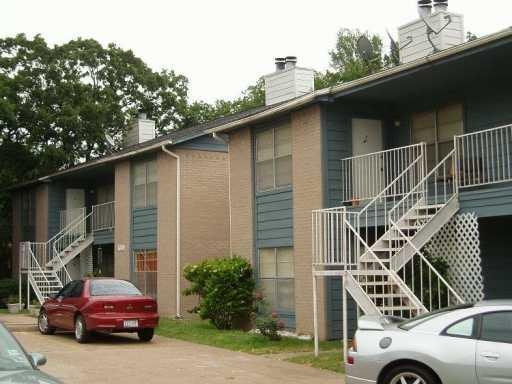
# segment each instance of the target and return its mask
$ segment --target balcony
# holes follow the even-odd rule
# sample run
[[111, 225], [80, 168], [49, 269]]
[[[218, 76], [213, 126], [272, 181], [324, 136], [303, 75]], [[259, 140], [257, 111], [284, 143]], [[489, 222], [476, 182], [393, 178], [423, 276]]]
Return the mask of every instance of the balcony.
[[115, 201], [92, 205], [88, 215], [86, 207], [63, 210], [60, 211], [60, 228], [63, 229], [73, 222], [80, 218], [84, 219], [90, 217], [90, 220], [87, 224], [91, 232], [95, 232], [109, 230], [113, 230], [115, 226]]

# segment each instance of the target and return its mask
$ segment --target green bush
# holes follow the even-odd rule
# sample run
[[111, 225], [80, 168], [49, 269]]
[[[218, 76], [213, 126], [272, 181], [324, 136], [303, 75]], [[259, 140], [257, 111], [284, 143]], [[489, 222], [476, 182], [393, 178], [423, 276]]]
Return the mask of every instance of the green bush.
[[7, 302], [8, 302], [8, 298], [13, 295], [18, 295], [18, 281], [14, 279], [0, 279], [0, 305], [4, 304], [4, 307]]
[[273, 341], [277, 341], [281, 340], [281, 336], [278, 331], [285, 329], [284, 321], [279, 320], [278, 315], [275, 311], [269, 316], [261, 316], [256, 319], [256, 327], [260, 332], [264, 336]]
[[255, 286], [251, 264], [241, 257], [231, 257], [204, 261], [198, 264], [187, 266], [184, 270], [185, 278], [190, 281], [191, 287], [184, 292], [185, 295], [198, 295], [200, 299], [199, 304], [191, 311], [198, 313], [202, 319], [208, 319], [219, 329], [226, 329], [241, 328], [249, 323], [254, 313], [255, 307], [253, 294]]

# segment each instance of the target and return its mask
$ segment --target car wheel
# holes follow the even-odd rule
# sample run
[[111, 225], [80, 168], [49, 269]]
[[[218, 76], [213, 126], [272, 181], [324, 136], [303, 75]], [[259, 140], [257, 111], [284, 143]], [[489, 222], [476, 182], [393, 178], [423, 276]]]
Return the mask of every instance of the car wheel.
[[48, 335], [54, 334], [56, 330], [55, 327], [50, 326], [49, 323], [48, 316], [46, 312], [47, 311], [42, 310], [39, 314], [38, 319], [38, 328], [41, 334]]
[[399, 366], [392, 369], [385, 375], [383, 382], [385, 384], [440, 384], [436, 377], [427, 369], [418, 366], [412, 365], [402, 365], [404, 366]]
[[151, 341], [154, 335], [154, 329], [152, 328], [145, 328], [147, 329], [142, 329], [137, 332], [138, 334], [139, 339], [144, 342], [148, 342]]
[[84, 343], [88, 341], [89, 339], [90, 334], [86, 327], [86, 324], [82, 316], [78, 315], [75, 320], [75, 328], [74, 332], [76, 341], [80, 343]]

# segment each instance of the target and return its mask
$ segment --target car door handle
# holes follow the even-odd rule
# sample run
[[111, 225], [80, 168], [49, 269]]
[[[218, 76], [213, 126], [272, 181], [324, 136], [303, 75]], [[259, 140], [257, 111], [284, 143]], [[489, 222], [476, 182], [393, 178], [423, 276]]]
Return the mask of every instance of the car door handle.
[[480, 355], [483, 357], [490, 360], [498, 360], [500, 357], [500, 355], [495, 353], [488, 352], [484, 352]]

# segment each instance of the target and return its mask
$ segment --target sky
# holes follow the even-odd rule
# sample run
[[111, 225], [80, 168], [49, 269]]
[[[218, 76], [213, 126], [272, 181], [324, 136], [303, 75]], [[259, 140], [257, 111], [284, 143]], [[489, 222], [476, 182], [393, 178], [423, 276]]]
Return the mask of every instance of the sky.
[[[113, 42], [125, 49], [131, 49], [154, 70], [171, 69], [189, 78], [189, 95], [191, 99], [211, 102], [217, 99], [232, 99], [261, 76], [274, 71], [274, 57], [293, 55], [298, 56], [298, 65], [319, 70], [327, 70], [329, 63], [328, 53], [334, 46], [339, 28], [357, 28], [386, 36], [386, 29], [396, 38], [397, 27], [417, 18], [416, 0], [316, 0], [312, 1], [294, 0], [180, 0], [3, 0], [0, 12], [0, 37], [12, 36], [22, 32], [29, 36], [40, 34], [51, 44], [59, 44], [78, 37], [93, 38], [104, 44]], [[449, 11], [464, 14], [466, 30], [481, 36], [512, 26], [512, 0], [449, 0]]]

